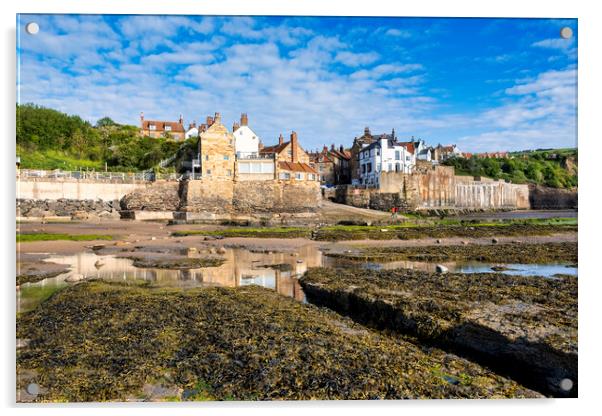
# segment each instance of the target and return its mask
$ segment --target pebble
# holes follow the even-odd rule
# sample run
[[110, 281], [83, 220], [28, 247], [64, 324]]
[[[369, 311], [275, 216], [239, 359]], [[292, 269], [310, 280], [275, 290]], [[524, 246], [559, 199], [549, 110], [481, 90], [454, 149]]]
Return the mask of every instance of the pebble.
[[492, 241], [493, 244], [495, 244], [499, 242], [500, 241], [496, 238], [493, 238]]
[[442, 242], [442, 240], [441, 239], [437, 239], [436, 242], [437, 244], [441, 244]]

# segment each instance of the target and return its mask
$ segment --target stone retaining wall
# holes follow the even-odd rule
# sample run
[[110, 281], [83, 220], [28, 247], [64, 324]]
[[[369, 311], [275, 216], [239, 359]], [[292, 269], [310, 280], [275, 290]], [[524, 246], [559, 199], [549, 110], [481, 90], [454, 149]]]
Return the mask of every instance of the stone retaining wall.
[[322, 200], [320, 190], [319, 183], [306, 181], [294, 182], [276, 180], [268, 181], [244, 181], [214, 180], [201, 179], [182, 182], [180, 193], [180, 211], [191, 212], [205, 212], [219, 214], [289, 213], [316, 212]]
[[81, 216], [81, 212], [95, 215], [99, 217], [115, 218], [119, 218], [119, 200], [108, 201], [98, 200], [83, 200], [63, 199], [53, 200], [17, 199], [17, 206], [16, 217], [64, 217]]
[[380, 188], [360, 188], [347, 185], [337, 187], [335, 198], [336, 202], [364, 208], [369, 208], [387, 211], [395, 206], [404, 211], [441, 209], [448, 210], [528, 209], [530, 207], [528, 186], [508, 183], [485, 178], [476, 179], [471, 177], [455, 176], [453, 167], [443, 166], [436, 166], [428, 168], [421, 168], [419, 172], [408, 174], [393, 172], [381, 172]]

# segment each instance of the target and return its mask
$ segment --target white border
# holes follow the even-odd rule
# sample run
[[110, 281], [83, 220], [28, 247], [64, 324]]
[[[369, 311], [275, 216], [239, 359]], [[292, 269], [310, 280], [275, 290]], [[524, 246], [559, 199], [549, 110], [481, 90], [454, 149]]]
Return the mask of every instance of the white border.
[[[107, 410], [118, 413], [157, 415], [195, 412], [250, 415], [328, 413], [339, 411], [357, 414], [372, 412], [396, 414], [410, 412], [423, 414], [502, 415], [529, 412], [564, 415], [586, 413], [599, 406], [598, 401], [601, 369], [598, 351], [600, 347], [600, 301], [602, 276], [595, 270], [599, 239], [597, 224], [598, 181], [602, 176], [596, 169], [602, 162], [600, 122], [601, 73], [600, 50], [602, 21], [593, 1], [562, 1], [528, 2], [524, 0], [508, 0], [493, 2], [470, 0], [424, 0], [403, 2], [393, 5], [391, 1], [375, 0], [353, 4], [344, 0], [307, 0], [295, 3], [275, 0], [224, 0], [209, 2], [189, 0], [166, 1], [112, 0], [90, 1], [49, 0], [45, 1], [21, 0], [16, 2], [3, 1], [1, 15], [3, 35], [2, 50], [2, 97], [0, 101], [2, 124], [2, 167], [5, 195], [2, 206], [2, 263], [5, 267], [3, 297], [3, 354], [2, 403], [10, 413], [28, 414], [39, 411], [49, 415], [80, 414], [95, 415]], [[580, 221], [579, 346], [580, 352], [579, 399], [534, 401], [418, 401], [396, 402], [299, 402], [277, 403], [221, 403], [175, 406], [170, 404], [139, 407], [124, 405], [104, 405], [99, 409], [94, 405], [58, 405], [31, 407], [14, 405], [14, 285], [15, 259], [14, 220], [15, 94], [15, 15], [19, 13], [98, 13], [131, 14], [304, 15], [495, 17], [562, 17], [579, 18], [579, 81]]]

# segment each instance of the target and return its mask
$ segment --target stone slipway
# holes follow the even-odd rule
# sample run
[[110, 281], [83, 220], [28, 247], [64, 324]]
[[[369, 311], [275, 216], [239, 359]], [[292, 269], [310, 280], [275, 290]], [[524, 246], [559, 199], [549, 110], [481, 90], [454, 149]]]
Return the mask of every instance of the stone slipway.
[[[556, 279], [510, 276], [499, 274], [433, 274], [408, 270], [381, 271], [315, 268], [308, 271], [300, 281], [309, 302], [327, 307], [374, 327], [417, 337], [421, 341], [464, 355], [509, 376], [525, 385], [551, 396], [562, 397], [577, 395], [577, 278], [568, 276]], [[570, 379], [575, 385], [568, 393], [560, 387], [562, 379]]]

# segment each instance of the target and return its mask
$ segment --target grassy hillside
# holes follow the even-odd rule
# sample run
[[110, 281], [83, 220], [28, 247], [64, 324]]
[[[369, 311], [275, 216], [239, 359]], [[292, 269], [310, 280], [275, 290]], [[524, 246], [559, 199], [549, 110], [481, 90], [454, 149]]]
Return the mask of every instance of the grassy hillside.
[[512, 181], [514, 183], [532, 183], [557, 188], [572, 188], [578, 186], [578, 149], [546, 149], [544, 150], [525, 151], [511, 153], [509, 159], [481, 158], [454, 158], [447, 160], [444, 164], [455, 167], [457, 174], [462, 175], [481, 176]]
[[21, 167], [25, 169], [59, 169], [68, 170], [89, 169], [104, 170], [105, 166], [112, 171], [139, 171], [151, 168], [161, 160], [170, 156], [178, 149], [181, 144], [170, 138], [157, 138], [139, 137], [137, 126], [120, 125], [105, 117], [93, 125], [77, 116], [68, 115], [55, 110], [30, 104], [17, 105], [17, 153], [21, 158]]

